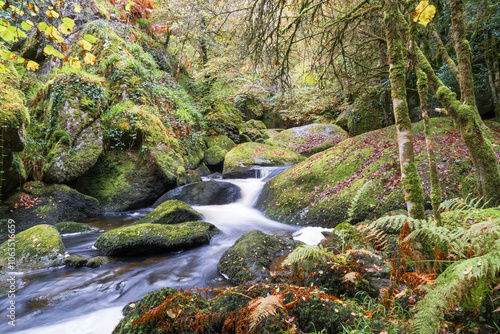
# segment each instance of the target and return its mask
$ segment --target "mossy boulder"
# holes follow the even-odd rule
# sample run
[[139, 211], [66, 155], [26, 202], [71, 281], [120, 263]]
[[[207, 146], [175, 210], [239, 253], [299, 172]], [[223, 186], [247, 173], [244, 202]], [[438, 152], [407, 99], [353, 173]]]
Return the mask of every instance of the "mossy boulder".
[[143, 218], [133, 224], [176, 224], [190, 221], [201, 220], [203, 216], [183, 201], [172, 199], [174, 200], [168, 200], [160, 204], [151, 212]]
[[238, 94], [234, 99], [234, 105], [237, 110], [243, 115], [245, 122], [253, 119], [259, 120], [264, 117], [264, 106], [261, 101], [258, 100], [255, 96], [247, 94]]
[[222, 172], [223, 170], [225, 154], [228, 152], [224, 149], [219, 146], [211, 146], [206, 152], [205, 150], [204, 158], [204, 162], [205, 164], [211, 171], [216, 172]]
[[236, 178], [246, 174], [245, 172], [255, 166], [277, 166], [297, 163], [303, 161], [304, 157], [290, 150], [285, 149], [264, 144], [254, 143], [244, 143], [237, 146], [227, 153], [225, 157], [223, 174], [225, 178]]
[[[0, 263], [5, 269], [8, 263], [9, 256], [14, 255], [15, 259], [15, 266], [6, 268], [10, 271], [28, 271], [44, 269], [54, 266], [63, 265], [65, 248], [60, 235], [58, 231], [51, 225], [44, 224], [32, 227], [15, 235], [14, 242], [11, 239], [0, 245]], [[11, 253], [11, 245], [14, 245], [15, 252]]]
[[21, 184], [25, 182], [26, 176], [23, 165], [18, 156], [15, 152], [19, 152], [23, 150], [25, 146], [25, 129], [30, 123], [30, 116], [24, 105], [25, 101], [25, 96], [19, 89], [19, 75], [10, 61], [3, 64], [5, 70], [0, 77], [0, 127], [2, 130], [3, 150], [2, 148], [3, 160], [3, 169], [5, 172], [0, 191], [0, 196], [4, 197], [12, 192]]
[[67, 256], [64, 260], [64, 264], [65, 264], [67, 268], [79, 268], [84, 266], [88, 263], [88, 259], [78, 255], [69, 255], [71, 256]]
[[204, 181], [191, 184], [171, 190], [162, 196], [154, 203], [153, 208], [168, 200], [179, 200], [191, 205], [220, 205], [233, 203], [242, 197], [241, 189], [237, 186], [228, 182], [214, 181]]
[[[294, 224], [333, 227], [347, 218], [347, 211], [354, 196], [363, 185], [370, 182], [356, 206], [353, 222], [380, 216], [391, 210], [406, 208], [401, 184], [398, 157], [397, 135], [395, 126], [367, 133], [343, 141], [333, 148], [315, 155], [267, 182], [256, 206], [273, 220]], [[452, 121], [447, 118], [433, 118], [430, 126], [434, 131], [433, 136], [443, 199], [457, 197], [460, 193], [460, 180], [471, 173], [472, 164], [467, 151], [458, 131], [454, 129]], [[430, 183], [422, 122], [413, 124], [413, 131], [416, 159], [425, 194], [425, 206], [430, 209]], [[499, 127], [494, 124], [490, 124], [493, 134], [493, 142], [499, 142], [500, 138]]]
[[102, 234], [97, 240], [94, 246], [106, 255], [119, 256], [128, 256], [184, 250], [209, 243], [211, 238], [216, 234], [221, 232], [215, 226], [209, 223], [200, 221], [171, 225], [155, 224], [142, 224], [129, 226], [115, 229]]
[[103, 151], [103, 135], [100, 120], [101, 112], [106, 108], [108, 97], [103, 85], [103, 78], [78, 70], [67, 70], [46, 83], [40, 91], [33, 104], [32, 113], [46, 134], [45, 138], [39, 138], [47, 142], [46, 147], [47, 163], [43, 166], [42, 175], [44, 181], [52, 183], [62, 183], [73, 180], [84, 173], [94, 165]]
[[226, 150], [227, 151], [231, 150], [232, 148], [236, 146], [236, 143], [226, 135], [220, 135], [216, 136], [210, 136], [206, 138], [207, 147], [210, 148], [214, 146], [218, 146]]
[[[181, 293], [175, 289], [165, 288], [148, 293], [139, 301], [128, 305], [124, 307], [123, 312], [124, 317], [113, 330], [113, 334], [145, 333], [152, 334], [174, 334], [179, 333], [194, 334], [195, 332], [191, 331], [181, 324], [177, 327], [171, 330], [161, 329], [159, 325], [162, 321], [171, 319], [171, 310], [182, 310], [182, 314], [199, 313], [197, 314], [210, 312], [209, 302], [198, 294], [189, 292]], [[152, 319], [133, 325], [133, 322], [139, 319], [146, 313], [166, 302], [167, 303], [163, 313], [159, 314], [159, 318], [154, 320]], [[175, 294], [177, 298], [172, 298]]]
[[273, 136], [265, 142], [268, 144], [286, 148], [303, 155], [308, 156], [325, 150], [336, 145], [349, 137], [343, 129], [335, 125], [315, 124], [305, 125], [306, 126], [292, 128], [281, 132]]
[[[28, 182], [23, 185], [23, 190], [15, 193], [5, 200], [6, 210], [1, 216], [16, 220], [16, 230], [20, 232], [41, 223], [51, 224], [55, 224], [62, 221], [72, 221], [97, 215], [100, 211], [99, 204], [95, 198], [85, 195], [65, 185], [53, 184], [46, 184], [42, 182]], [[5, 235], [5, 224], [0, 224], [0, 241]]]
[[86, 267], [93, 268], [97, 268], [101, 266], [110, 262], [110, 258], [106, 256], [97, 256], [87, 260]]
[[83, 233], [95, 232], [99, 230], [98, 228], [89, 225], [84, 223], [72, 222], [60, 222], [53, 225], [58, 230], [58, 232], [62, 234]]
[[160, 196], [170, 189], [174, 187], [175, 184], [166, 179], [156, 165], [151, 165], [147, 158], [135, 151], [111, 151], [103, 155], [93, 167], [83, 175], [69, 184], [80, 192], [95, 197], [99, 202], [103, 212], [107, 212], [131, 210], [151, 205]]
[[218, 272], [223, 275], [231, 282], [235, 284], [240, 284], [244, 281], [261, 280], [268, 280], [270, 277], [270, 267], [277, 256], [284, 255], [289, 252], [290, 244], [275, 236], [268, 235], [258, 230], [253, 230], [240, 237], [222, 256], [218, 265]]
[[[238, 125], [239, 132], [241, 136], [249, 138], [252, 142], [264, 142], [264, 134], [267, 129], [266, 125], [261, 121], [252, 119], [244, 123]], [[248, 140], [243, 140], [246, 141]]]

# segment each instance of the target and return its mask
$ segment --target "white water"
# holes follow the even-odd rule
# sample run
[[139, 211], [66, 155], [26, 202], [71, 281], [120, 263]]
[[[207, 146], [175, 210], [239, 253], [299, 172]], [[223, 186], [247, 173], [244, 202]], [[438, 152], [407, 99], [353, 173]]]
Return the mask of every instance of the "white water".
[[[252, 208], [269, 176], [278, 171], [272, 168], [261, 169], [261, 179], [223, 180], [238, 185], [242, 190], [243, 197], [236, 203], [212, 206], [194, 206], [196, 210], [203, 214], [205, 220], [217, 226], [223, 233], [214, 237], [209, 245], [181, 252], [143, 257], [120, 259], [96, 269], [83, 268], [77, 269], [61, 268], [17, 276], [18, 286], [16, 293], [16, 328], [8, 327], [6, 309], [10, 300], [5, 296], [0, 296], [0, 319], [5, 319], [0, 324], [0, 333], [45, 334], [109, 334], [121, 317], [121, 309], [130, 302], [139, 300], [148, 292], [162, 288], [217, 287], [226, 286], [227, 282], [217, 272], [217, 264], [223, 253], [241, 236], [251, 230], [257, 229], [269, 234], [283, 235], [295, 233], [300, 240], [312, 245], [322, 239], [321, 230], [308, 228], [301, 229], [268, 219], [259, 211]], [[88, 257], [96, 256], [99, 252], [92, 246], [100, 233], [63, 236], [63, 240], [68, 253]], [[91, 224], [106, 230], [130, 224], [147, 214], [150, 209], [133, 212], [102, 216], [91, 220]]]

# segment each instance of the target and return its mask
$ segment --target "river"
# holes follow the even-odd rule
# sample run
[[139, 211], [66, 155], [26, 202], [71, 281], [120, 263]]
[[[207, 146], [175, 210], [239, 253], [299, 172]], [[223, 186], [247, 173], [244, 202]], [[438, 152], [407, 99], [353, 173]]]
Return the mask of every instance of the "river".
[[[0, 301], [0, 333], [45, 334], [110, 334], [122, 316], [121, 311], [124, 306], [143, 297], [147, 292], [166, 287], [176, 288], [203, 287], [224, 287], [230, 285], [217, 272], [217, 264], [223, 253], [241, 236], [250, 230], [257, 229], [269, 234], [294, 234], [298, 239], [311, 244], [316, 243], [322, 238], [320, 229], [302, 229], [270, 220], [253, 207], [266, 181], [284, 169], [274, 168], [261, 168], [259, 174], [260, 178], [248, 179], [223, 180], [238, 185], [242, 190], [243, 197], [235, 203], [225, 205], [193, 206], [196, 210], [203, 214], [204, 220], [217, 226], [223, 233], [214, 237], [208, 245], [186, 251], [149, 256], [122, 258], [96, 269], [84, 268], [76, 269], [61, 267], [30, 273], [17, 273], [16, 310], [16, 326], [12, 327], [7, 324], [7, 315], [5, 311], [9, 305], [9, 299], [5, 295]], [[67, 253], [91, 258], [100, 254], [92, 245], [103, 231], [130, 224], [148, 214], [153, 209], [148, 208], [136, 211], [102, 215], [84, 220], [88, 224], [99, 227], [102, 231], [94, 233], [70, 235], [62, 235]]]

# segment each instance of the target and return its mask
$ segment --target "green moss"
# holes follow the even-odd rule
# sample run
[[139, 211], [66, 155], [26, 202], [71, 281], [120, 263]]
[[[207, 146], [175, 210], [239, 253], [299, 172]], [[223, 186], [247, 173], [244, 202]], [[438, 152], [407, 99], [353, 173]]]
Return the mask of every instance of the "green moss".
[[65, 264], [67, 268], [79, 268], [84, 266], [88, 263], [88, 259], [78, 255], [69, 255], [71, 256], [67, 256], [64, 260], [64, 264]]
[[218, 146], [226, 150], [227, 151], [231, 150], [232, 148], [236, 146], [235, 142], [225, 135], [219, 135], [217, 136], [211, 136], [206, 138], [206, 140], [208, 148], [210, 148], [214, 146]]
[[179, 200], [169, 200], [164, 202], [143, 218], [133, 224], [176, 224], [185, 222], [189, 221], [202, 220], [202, 215], [196, 211], [187, 204]]
[[418, 173], [416, 164], [413, 162], [407, 164], [403, 167], [402, 174], [406, 176], [402, 180], [403, 184], [403, 188], [408, 192], [408, 195], [405, 195], [407, 203], [411, 203], [411, 207], [409, 209], [409, 216], [418, 219], [425, 219], [425, 210], [423, 206], [424, 200], [424, 195], [422, 187], [420, 178]]
[[65, 252], [65, 248], [61, 238], [58, 232], [53, 226], [47, 225], [38, 225], [19, 233], [15, 235], [14, 242], [8, 241], [4, 242], [0, 247], [1, 253], [0, 258], [0, 262], [4, 267], [9, 263], [8, 259], [11, 253], [10, 247], [15, 244], [15, 261], [16, 263], [14, 268], [7, 268], [11, 271], [25, 271], [36, 270], [52, 266], [61, 265], [63, 261], [63, 256]]
[[102, 234], [97, 240], [94, 246], [106, 255], [137, 255], [149, 253], [156, 253], [183, 250], [209, 243], [212, 236], [220, 232], [214, 225], [205, 222], [197, 221], [172, 225], [154, 224], [142, 224], [129, 226], [115, 229]]
[[108, 257], [104, 256], [97, 256], [87, 260], [86, 266], [90, 268], [97, 268], [101, 266], [110, 262], [110, 260]]
[[214, 165], [223, 164], [225, 155], [226, 155], [227, 151], [224, 149], [218, 146], [211, 146], [206, 152], [205, 150], [204, 161], [207, 165]]
[[489, 208], [487, 209], [474, 209], [464, 210], [450, 211], [446, 211], [442, 213], [442, 219], [444, 224], [450, 226], [460, 226], [466, 228], [473, 224], [484, 221], [487, 221], [500, 218], [500, 211], [496, 209]]
[[61, 223], [54, 224], [54, 226], [58, 231], [59, 233], [63, 234], [76, 233], [80, 233], [98, 231], [99, 229], [94, 227], [87, 224], [75, 222], [59, 222]]

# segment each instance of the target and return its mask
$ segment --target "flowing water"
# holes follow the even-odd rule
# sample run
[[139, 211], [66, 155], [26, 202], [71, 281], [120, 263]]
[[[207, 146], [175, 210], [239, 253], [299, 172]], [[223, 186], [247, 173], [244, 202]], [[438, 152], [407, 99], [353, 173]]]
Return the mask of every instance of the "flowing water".
[[[122, 316], [121, 309], [130, 302], [140, 300], [147, 292], [166, 287], [176, 288], [203, 287], [223, 287], [229, 284], [217, 272], [217, 264], [223, 253], [241, 236], [250, 230], [257, 229], [269, 234], [279, 235], [306, 232], [316, 232], [316, 239], [321, 238], [320, 230], [305, 229], [301, 231], [296, 227], [279, 223], [266, 218], [257, 210], [252, 207], [264, 185], [266, 180], [283, 170], [275, 168], [262, 168], [259, 174], [260, 178], [254, 179], [223, 180], [238, 185], [242, 190], [243, 196], [238, 202], [226, 205], [194, 206], [196, 210], [203, 214], [205, 220], [217, 226], [223, 233], [214, 237], [208, 245], [186, 251], [131, 258], [122, 258], [96, 269], [85, 268], [73, 269], [62, 267], [25, 274], [17, 273], [16, 310], [16, 327], [8, 326], [6, 309], [10, 305], [7, 296], [0, 296], [0, 333], [47, 334], [109, 334]], [[67, 253], [90, 258], [100, 253], [92, 246], [102, 231], [98, 233], [67, 235], [62, 235]], [[84, 221], [105, 231], [130, 224], [149, 213], [152, 209], [144, 209], [139, 211], [104, 215]], [[309, 233], [303, 233], [301, 237], [304, 242], [310, 240]]]

